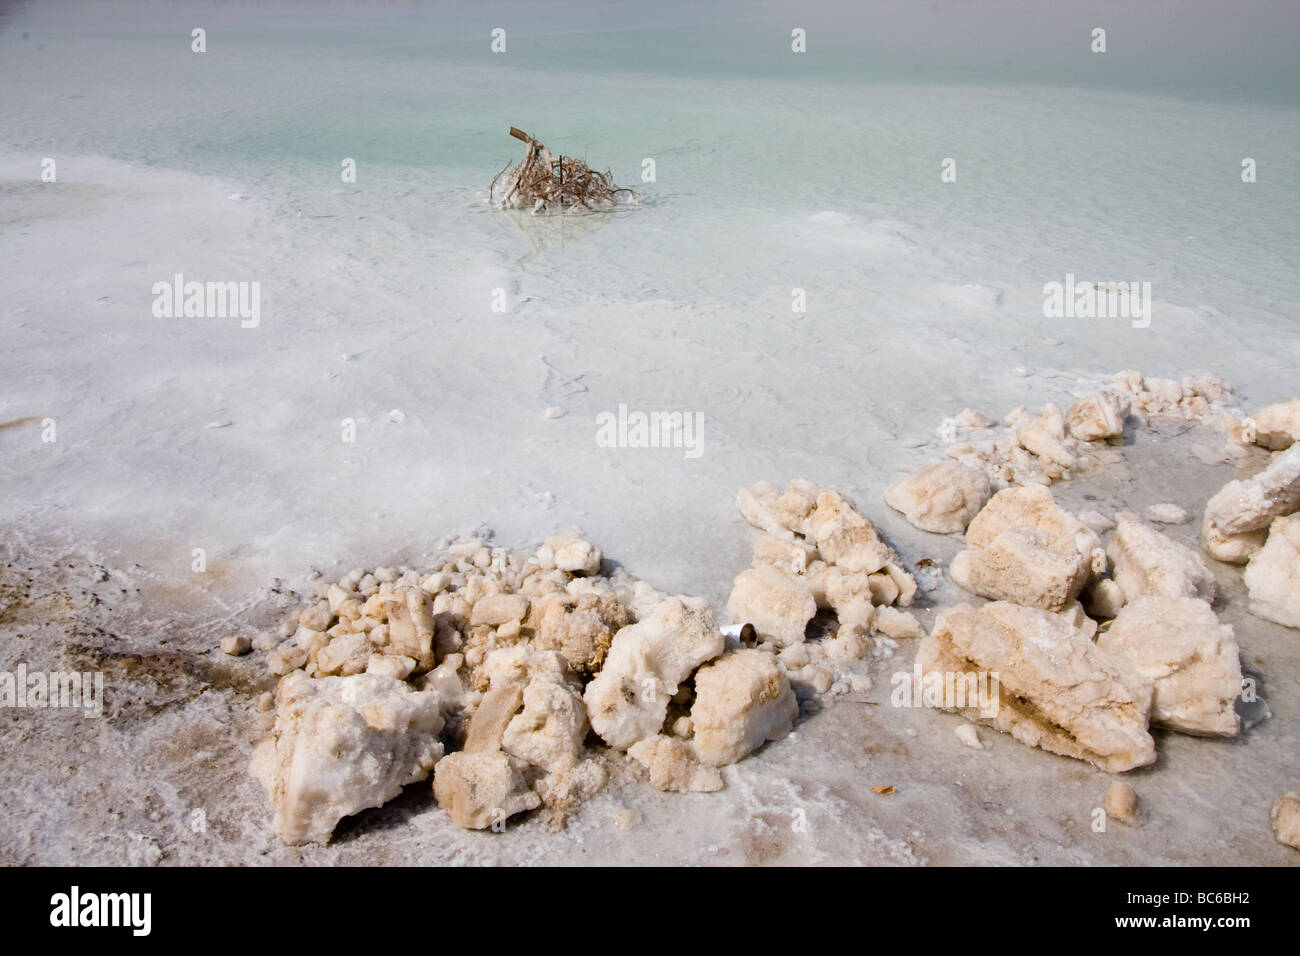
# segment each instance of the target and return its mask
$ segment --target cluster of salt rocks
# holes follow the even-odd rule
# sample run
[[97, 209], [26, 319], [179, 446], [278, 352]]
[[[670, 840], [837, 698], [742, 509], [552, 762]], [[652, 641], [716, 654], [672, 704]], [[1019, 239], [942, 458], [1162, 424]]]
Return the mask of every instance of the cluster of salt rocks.
[[1243, 579], [1249, 593], [1251, 611], [1256, 615], [1292, 628], [1300, 628], [1300, 397], [1267, 407], [1246, 422], [1243, 437], [1272, 452], [1271, 462], [1253, 477], [1228, 482], [1206, 505], [1201, 532], [1204, 548], [1217, 560], [1231, 564], [1246, 564]]
[[1226, 407], [1232, 390], [1221, 378], [1212, 375], [1178, 380], [1145, 377], [1132, 370], [1117, 373], [1107, 386], [1079, 397], [1065, 412], [1049, 403], [1036, 416], [1022, 406], [1011, 411], [1000, 425], [980, 412], [968, 408], [942, 424], [939, 435], [947, 444], [946, 457], [891, 488], [886, 501], [921, 529], [945, 534], [961, 529], [954, 525], [970, 518], [992, 491], [1015, 485], [1049, 485], [1121, 460], [1119, 452], [1108, 445], [1123, 435], [1126, 420], [1154, 416], [1218, 423], [1228, 429], [1239, 428], [1239, 422]]
[[[914, 615], [900, 609], [912, 605], [919, 584], [871, 523], [846, 496], [803, 479], [794, 479], [782, 491], [766, 480], [740, 491], [736, 501], [742, 517], [765, 535], [754, 542], [752, 566], [736, 576], [726, 609], [733, 623], [753, 625], [759, 651], [774, 655], [796, 685], [812, 694], [864, 693], [872, 687], [870, 679], [856, 664], [871, 657], [889, 656], [903, 639], [920, 637], [924, 631]], [[824, 638], [809, 642], [810, 625]]]
[[[943, 612], [917, 651], [917, 666], [926, 675], [998, 672], [1001, 686], [996, 714], [970, 706], [946, 706], [1026, 743], [1118, 772], [1152, 763], [1156, 756], [1150, 724], [1193, 735], [1236, 736], [1243, 726], [1235, 705], [1243, 684], [1234, 630], [1219, 620], [1214, 610], [1216, 579], [1201, 556], [1131, 513], [1119, 513], [1113, 522], [1092, 514], [1088, 524], [1056, 505], [1049, 488], [1050, 468], [1013, 461], [992, 475], [987, 460], [962, 453], [954, 461], [935, 462], [889, 489], [885, 501], [921, 529], [939, 533], [965, 532], [966, 545], [948, 569], [954, 582], [991, 602], [978, 607], [966, 602]], [[1231, 482], [1208, 502], [1201, 538], [1208, 553], [1222, 562], [1249, 563], [1244, 576], [1254, 614], [1296, 628], [1300, 622], [1300, 398], [1269, 407], [1229, 429], [1229, 440], [1251, 441], [1274, 452], [1273, 461], [1253, 478]], [[1019, 448], [1062, 466], [1073, 441], [1118, 439], [1130, 412], [1205, 420], [1228, 392], [1218, 379], [1156, 385], [1131, 372], [1116, 376], [1116, 388], [1082, 397], [1061, 420], [1052, 405], [1036, 423], [1016, 429]], [[1272, 812], [1279, 839], [1295, 846], [1296, 800], [1289, 793]], [[997, 481], [1027, 480], [990, 494]], [[1104, 549], [1100, 533], [1112, 531]]]
[[[278, 681], [272, 734], [255, 748], [251, 770], [268, 790], [278, 831], [286, 843], [327, 842], [341, 818], [384, 803], [432, 773], [434, 796], [456, 824], [473, 830], [491, 827], [518, 813], [545, 807], [556, 825], [607, 782], [610, 762], [622, 751], [647, 769], [653, 786], [674, 791], [712, 791], [724, 786], [719, 769], [789, 731], [799, 708], [788, 679], [773, 655], [728, 643], [706, 601], [665, 594], [621, 571], [602, 575], [602, 551], [572, 532], [548, 539], [535, 553], [505, 551], [474, 537], [449, 543], [425, 572], [403, 567], [354, 572], [316, 590], [316, 603], [294, 614], [267, 660]], [[592, 732], [608, 746], [587, 747]]]

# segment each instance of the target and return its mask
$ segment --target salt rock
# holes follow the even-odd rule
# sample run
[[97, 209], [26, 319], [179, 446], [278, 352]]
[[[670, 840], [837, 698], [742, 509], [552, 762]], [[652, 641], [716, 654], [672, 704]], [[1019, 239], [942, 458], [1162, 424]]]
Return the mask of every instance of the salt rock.
[[393, 593], [395, 599], [383, 603], [387, 617], [388, 646], [393, 653], [411, 657], [417, 661], [417, 670], [421, 672], [431, 669], [435, 665], [434, 652], [435, 624], [429, 595], [417, 586]]
[[804, 580], [794, 575], [784, 573], [768, 564], [743, 571], [736, 577], [727, 605], [728, 613], [733, 621], [752, 624], [762, 638], [784, 647], [804, 640], [806, 626], [816, 614], [817, 606], [812, 592]]
[[730, 652], [698, 671], [695, 678], [696, 697], [690, 713], [694, 729], [695, 748], [701, 762], [716, 767], [736, 762], [768, 741], [784, 738], [791, 730], [799, 708], [788, 679], [773, 655], [757, 649], [743, 649]]
[[589, 724], [583, 699], [574, 681], [555, 673], [538, 673], [529, 682], [522, 695], [523, 709], [511, 719], [503, 734], [502, 750], [549, 772], [559, 772], [571, 768], [581, 759]]
[[1189, 734], [1235, 736], [1241, 730], [1241, 721], [1233, 705], [1243, 689], [1238, 646], [1231, 626], [1221, 624], [1208, 603], [1196, 598], [1146, 597], [1126, 605], [1097, 641], [1097, 646], [1124, 660], [1133, 672], [1154, 686], [1150, 722]]
[[1270, 813], [1270, 817], [1276, 839], [1280, 842], [1293, 848], [1300, 849], [1300, 794], [1290, 791], [1274, 803]]
[[670, 698], [677, 692], [679, 684], [699, 666], [723, 653], [726, 642], [707, 603], [699, 599], [670, 598], [662, 602], [651, 617], [617, 631], [601, 672], [585, 687], [584, 698], [591, 727], [613, 748], [622, 750], [658, 732], [664, 723]]
[[944, 534], [962, 531], [988, 500], [992, 492], [987, 476], [951, 460], [945, 460], [930, 464], [889, 488], [885, 495], [886, 504], [903, 514], [911, 524], [925, 531]]
[[1113, 565], [1112, 577], [1130, 603], [1141, 597], [1196, 597], [1212, 603], [1217, 592], [1213, 574], [1198, 553], [1164, 535], [1127, 512], [1118, 516], [1117, 526], [1109, 542], [1107, 553]]
[[1090, 565], [1072, 541], [1062, 536], [1028, 528], [1012, 527], [1004, 530], [986, 545], [968, 550], [966, 562], [952, 569], [952, 577], [982, 596], [1050, 610], [1059, 610], [1075, 599], [1081, 591], [1090, 574]]
[[924, 636], [924, 630], [918, 620], [910, 613], [890, 607], [879, 607], [872, 622], [873, 629], [895, 640], [919, 638]]
[[1267, 529], [1254, 530], [1232, 535], [1224, 535], [1217, 533], [1203, 525], [1202, 532], [1202, 542], [1208, 554], [1220, 562], [1239, 565], [1247, 563], [1251, 556], [1262, 548], [1267, 536]]
[[527, 786], [523, 774], [524, 762], [501, 752], [466, 753], [458, 752], [449, 755], [439, 762], [434, 774], [433, 790], [439, 806], [447, 810], [455, 824], [465, 829], [485, 829], [518, 813], [534, 810], [541, 805], [541, 797]]
[[1253, 417], [1255, 424], [1255, 443], [1270, 450], [1284, 450], [1288, 448], [1300, 438], [1300, 396], [1287, 402], [1267, 406]]
[[1124, 592], [1112, 578], [1100, 578], [1093, 581], [1085, 590], [1082, 597], [1084, 606], [1088, 614], [1095, 618], [1105, 619], [1114, 618], [1127, 601]]
[[370, 657], [373, 647], [367, 636], [362, 633], [345, 635], [334, 639], [317, 653], [316, 662], [316, 670], [319, 675], [351, 676], [367, 672]]
[[[819, 588], [813, 590], [815, 599], [820, 595], [816, 605], [834, 610], [841, 625], [851, 625], [870, 626], [876, 612], [875, 601], [876, 592], [872, 584], [871, 577], [861, 572], [849, 572], [831, 565], [825, 569], [818, 579]], [[892, 592], [896, 598], [898, 592], [895, 585]], [[892, 580], [885, 578], [892, 586]]]
[[638, 742], [628, 749], [628, 755], [650, 771], [650, 782], [657, 789], [676, 792], [713, 792], [723, 789], [724, 783], [718, 768], [700, 763], [690, 745], [682, 740], [658, 734]]
[[1295, 444], [1274, 458], [1264, 470], [1251, 478], [1229, 482], [1209, 500], [1206, 506], [1201, 536], [1208, 550], [1218, 558], [1216, 551], [1237, 556], [1244, 560], [1263, 543], [1261, 536], [1231, 542], [1232, 537], [1265, 530], [1275, 517], [1291, 514], [1300, 510], [1300, 444]]
[[1161, 524], [1178, 525], [1186, 523], [1188, 519], [1188, 512], [1174, 503], [1159, 503], [1147, 507], [1144, 512], [1144, 516], [1150, 521]]
[[998, 601], [978, 608], [964, 602], [942, 613], [917, 651], [916, 666], [924, 674], [937, 674], [940, 682], [946, 674], [997, 673], [999, 681], [995, 706], [982, 713], [977, 702], [941, 699], [937, 705], [1012, 735], [1025, 744], [1090, 762], [1104, 770], [1119, 772], [1152, 763], [1156, 758], [1155, 744], [1147, 730], [1152, 688], [1128, 671], [1124, 663], [1096, 646], [1058, 614]]
[[539, 649], [558, 651], [578, 675], [592, 675], [600, 670], [617, 631], [631, 622], [631, 613], [612, 595], [588, 593], [575, 596], [567, 594], [551, 597], [544, 606], [538, 627], [535, 644]]
[[954, 729], [954, 734], [963, 745], [969, 748], [979, 750], [985, 749], [984, 745], [979, 736], [978, 731], [975, 725], [967, 723], [968, 724], [961, 724]]
[[968, 544], [974, 547], [985, 547], [1008, 528], [1021, 528], [1043, 532], [1072, 542], [1081, 555], [1088, 556], [1101, 544], [1098, 535], [1072, 514], [1057, 505], [1050, 490], [1040, 485], [1006, 488], [995, 494], [967, 528], [966, 536]]
[[1016, 429], [1017, 442], [1026, 450], [1038, 457], [1067, 469], [1072, 468], [1075, 463], [1075, 459], [1062, 442], [1037, 425], [1030, 424], [1021, 426]]
[[980, 430], [993, 427], [996, 423], [992, 419], [969, 407], [964, 409], [954, 417], [954, 424], [958, 430]]
[[473, 626], [482, 625], [498, 626], [522, 621], [529, 613], [530, 603], [525, 596], [518, 594], [495, 594], [481, 597], [474, 602], [469, 623]]
[[399, 680], [404, 680], [411, 675], [414, 670], [416, 663], [414, 659], [399, 655], [391, 655], [379, 653], [371, 653], [364, 671], [369, 674], [379, 674]]
[[752, 566], [769, 565], [789, 574], [805, 574], [810, 564], [818, 559], [818, 553], [815, 546], [801, 538], [785, 538], [772, 535], [766, 535], [754, 542]]
[[[860, 513], [849, 499], [835, 491], [823, 490], [816, 499], [816, 506], [808, 518], [808, 530], [822, 556], [829, 562], [848, 570], [870, 573], [887, 570], [894, 576], [893, 569], [902, 570], [901, 560], [893, 549], [881, 539], [870, 521]], [[911, 591], [915, 593], [915, 582], [911, 580]], [[900, 589], [906, 592], [906, 588], [900, 583]]]
[[571, 531], [545, 539], [545, 544], [553, 553], [554, 566], [560, 570], [570, 573], [592, 575], [599, 573], [603, 555], [600, 549], [584, 539], [575, 532]]
[[220, 650], [224, 653], [231, 656], [238, 656], [246, 654], [250, 651], [252, 644], [249, 638], [243, 635], [236, 635], [223, 638], [220, 643]]
[[1243, 576], [1251, 600], [1250, 610], [1258, 616], [1292, 628], [1300, 628], [1300, 514], [1275, 518], [1271, 524], [1266, 542], [1262, 549], [1252, 556]]
[[275, 810], [275, 827], [286, 844], [325, 843], [341, 818], [395, 798], [405, 785], [425, 779], [444, 753], [438, 737], [444, 726], [441, 695], [431, 691], [415, 691], [405, 683], [386, 676], [368, 674], [313, 679], [297, 671], [284, 676], [276, 691], [277, 710], [273, 733], [254, 750], [251, 771], [266, 789]]
[[1108, 816], [1121, 822], [1132, 825], [1137, 823], [1140, 800], [1135, 790], [1130, 784], [1122, 781], [1115, 781], [1108, 790], [1104, 802], [1105, 810]]
[[806, 535], [806, 520], [815, 503], [816, 491], [815, 486], [805, 480], [796, 480], [789, 483], [786, 492], [782, 494], [771, 482], [761, 481], [750, 487], [741, 489], [737, 497], [737, 505], [743, 517], [752, 525], [768, 534], [777, 536]]
[[1121, 400], [1114, 392], [1103, 390], [1090, 393], [1078, 399], [1071, 405], [1066, 414], [1066, 421], [1071, 435], [1078, 440], [1088, 442], [1104, 440], [1122, 435], [1124, 426], [1124, 409]]

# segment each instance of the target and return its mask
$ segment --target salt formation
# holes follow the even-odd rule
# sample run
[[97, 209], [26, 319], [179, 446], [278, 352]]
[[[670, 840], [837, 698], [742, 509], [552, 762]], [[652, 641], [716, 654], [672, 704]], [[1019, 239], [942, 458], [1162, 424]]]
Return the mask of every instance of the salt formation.
[[696, 668], [724, 652], [725, 640], [708, 605], [700, 599], [688, 605], [676, 597], [663, 602], [651, 618], [621, 630], [616, 636], [604, 668], [587, 686], [584, 696], [592, 727], [612, 748], [623, 750], [655, 733], [663, 726], [670, 702], [683, 682]]
[[536, 809], [541, 803], [540, 796], [527, 787], [523, 773], [526, 763], [499, 751], [491, 752], [456, 752], [442, 759], [437, 766], [434, 782], [434, 792], [439, 805], [448, 811], [453, 821], [459, 826], [469, 829], [483, 829], [499, 823], [518, 813]]
[[1138, 814], [1140, 807], [1140, 800], [1134, 788], [1128, 783], [1121, 781], [1115, 781], [1108, 790], [1104, 802], [1106, 814], [1113, 819], [1132, 825], [1138, 823]]
[[691, 714], [696, 749], [702, 762], [714, 766], [721, 766], [738, 761], [767, 741], [780, 739], [788, 734], [798, 713], [798, 703], [774, 655], [755, 649], [744, 649], [730, 652], [697, 672], [695, 680], [695, 699]]
[[1107, 553], [1113, 566], [1113, 578], [1129, 602], [1145, 596], [1176, 597], [1196, 597], [1212, 602], [1216, 594], [1216, 583], [1213, 575], [1199, 554], [1164, 535], [1129, 513], [1121, 513], [1107, 548]]
[[[288, 842], [326, 842], [340, 818], [394, 798], [405, 785], [432, 777], [434, 796], [458, 826], [474, 829], [492, 828], [516, 814], [544, 808], [555, 825], [604, 786], [618, 750], [648, 770], [652, 785], [676, 791], [713, 791], [724, 785], [718, 768], [789, 732], [798, 710], [788, 677], [772, 652], [728, 650], [709, 604], [698, 598], [666, 595], [620, 571], [604, 575], [601, 550], [572, 532], [548, 538], [534, 553], [505, 551], [475, 537], [445, 543], [429, 569], [379, 568], [318, 586], [312, 603], [286, 622], [266, 664], [280, 679], [274, 733], [259, 746], [253, 769], [270, 794], [281, 836]], [[861, 562], [872, 548], [891, 561], [897, 556], [860, 530], [837, 498], [828, 498], [819, 517], [843, 552]], [[857, 610], [845, 583], [826, 578], [827, 563], [817, 561], [826, 591], [850, 613]], [[895, 577], [884, 571], [895, 598], [902, 593]], [[598, 737], [616, 753], [587, 746]], [[852, 655], [847, 636], [837, 651]], [[871, 593], [863, 571], [862, 593]]]
[[1300, 628], [1300, 514], [1274, 518], [1269, 527], [1267, 540], [1263, 547], [1251, 557], [1243, 576], [1250, 598], [1250, 610], [1256, 615], [1292, 628]]
[[1121, 660], [1094, 645], [1088, 636], [1060, 614], [999, 601], [977, 608], [964, 603], [944, 611], [917, 651], [916, 664], [924, 679], [943, 689], [947, 675], [954, 675], [960, 684], [964, 676], [999, 675], [995, 705], [985, 710], [967, 696], [962, 701], [944, 692], [928, 702], [1004, 732], [1029, 745], [1087, 761], [1107, 771], [1126, 771], [1155, 761], [1155, 746], [1147, 728], [1152, 698], [1152, 687], [1133, 674]]
[[1300, 396], [1287, 402], [1268, 406], [1257, 413], [1253, 418], [1255, 429], [1255, 443], [1270, 450], [1285, 450], [1300, 439]]
[[1192, 597], [1142, 597], [1122, 608], [1112, 625], [1097, 638], [1098, 647], [1125, 661], [1131, 670], [1154, 686], [1150, 722], [1189, 734], [1235, 736], [1241, 730], [1241, 721], [1233, 706], [1243, 687], [1238, 648], [1232, 627], [1220, 623], [1207, 601]]
[[1269, 523], [1276, 517], [1293, 514], [1300, 509], [1300, 445], [1292, 445], [1289, 449], [1277, 455], [1263, 471], [1249, 479], [1229, 481], [1206, 505], [1202, 528], [1202, 540], [1207, 551], [1219, 561], [1241, 564], [1262, 547]]
[[277, 711], [273, 735], [255, 748], [251, 772], [265, 785], [275, 811], [275, 826], [285, 843], [326, 842], [339, 820], [363, 809], [380, 805], [399, 794], [403, 786], [425, 779], [444, 753], [439, 736], [444, 727], [443, 700], [437, 691], [419, 691], [390, 677], [369, 674], [315, 679], [296, 671], [282, 679], [276, 693]]
[[1062, 610], [1078, 597], [1093, 571], [1093, 554], [1100, 546], [1100, 538], [1077, 518], [1057, 506], [1049, 490], [1039, 485], [1004, 489], [993, 496], [967, 528], [966, 538], [969, 548], [955, 557], [949, 570], [954, 582], [982, 596], [1050, 610]]
[[1293, 848], [1300, 849], [1300, 794], [1289, 792], [1274, 803], [1270, 815], [1275, 836], [1278, 841]]
[[[924, 632], [916, 618], [899, 608], [910, 606], [918, 590], [917, 582], [867, 518], [844, 495], [797, 478], [782, 492], [766, 481], [740, 491], [736, 503], [745, 520], [766, 534], [754, 544], [753, 566], [737, 575], [726, 609], [734, 623], [753, 625], [761, 649], [775, 653], [797, 688], [815, 694], [842, 693], [871, 682], [865, 675], [853, 672], [857, 663], [869, 657], [891, 655], [899, 640], [921, 637]], [[824, 640], [808, 641], [808, 633], [825, 630]], [[739, 664], [728, 660], [727, 669], [740, 677]], [[697, 722], [696, 743], [702, 739]]]
[[[1057, 406], [1047, 403], [1037, 416], [1020, 406], [1006, 415], [999, 433], [993, 420], [969, 408], [945, 422], [940, 431], [948, 459], [985, 474], [994, 490], [1016, 485], [1049, 485], [1121, 460], [1120, 452], [1107, 446], [1123, 436], [1125, 425], [1130, 418], [1140, 423], [1146, 417], [1167, 417], [1221, 424], [1226, 428], [1240, 427], [1225, 407], [1232, 394], [1229, 386], [1216, 376], [1175, 380], [1146, 377], [1132, 370], [1117, 373], [1106, 386], [1078, 397], [1063, 414]], [[909, 502], [904, 514], [917, 510], [916, 504]]]
[[892, 486], [885, 494], [886, 504], [903, 514], [915, 526], [926, 531], [945, 534], [964, 531], [970, 521], [986, 503], [991, 494], [989, 480], [983, 472], [971, 469], [949, 459], [929, 465]]

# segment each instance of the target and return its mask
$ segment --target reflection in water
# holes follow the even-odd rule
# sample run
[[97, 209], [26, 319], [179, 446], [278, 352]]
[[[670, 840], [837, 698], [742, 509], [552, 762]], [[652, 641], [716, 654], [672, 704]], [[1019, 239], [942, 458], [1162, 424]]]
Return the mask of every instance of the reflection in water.
[[539, 256], [549, 247], [563, 248], [567, 242], [578, 241], [596, 233], [616, 219], [627, 218], [635, 213], [636, 204], [625, 204], [606, 210], [535, 213], [529, 210], [493, 208], [493, 218], [508, 232], [522, 234], [529, 243], [531, 249], [517, 260], [517, 264], [524, 264]]

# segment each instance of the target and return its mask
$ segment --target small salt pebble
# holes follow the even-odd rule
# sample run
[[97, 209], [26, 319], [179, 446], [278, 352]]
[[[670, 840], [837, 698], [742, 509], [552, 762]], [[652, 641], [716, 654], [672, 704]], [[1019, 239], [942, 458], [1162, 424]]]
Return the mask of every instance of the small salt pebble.
[[1018, 366], [1011, 369], [1011, 374], [1020, 377], [1028, 377], [1030, 374], [1028, 370], [1023, 367]]
[[389, 421], [393, 423], [401, 423], [404, 421], [405, 417], [404, 413], [397, 409], [393, 409], [388, 414]]
[[1116, 781], [1109, 789], [1105, 798], [1105, 809], [1108, 816], [1125, 823], [1132, 824], [1136, 822], [1140, 799], [1131, 785], [1121, 781]]
[[927, 440], [916, 438], [912, 438], [903, 442], [903, 447], [911, 449], [922, 447], [928, 444]]
[[613, 820], [616, 826], [622, 830], [630, 830], [634, 828], [638, 821], [638, 815], [635, 810], [627, 809], [619, 809], [613, 813]]
[[551, 420], [558, 419], [564, 415], [564, 410], [557, 406], [547, 407], [544, 413], [544, 418]]
[[215, 429], [229, 427], [233, 422], [226, 420], [214, 421], [207, 423], [206, 427], [210, 429]]
[[220, 646], [221, 651], [230, 656], [238, 656], [248, 653], [251, 648], [251, 642], [249, 638], [243, 635], [225, 637], [227, 638], [221, 639]]
[[1184, 509], [1173, 503], [1162, 503], [1153, 505], [1145, 509], [1145, 515], [1148, 520], [1158, 523], [1172, 525], [1180, 525], [1188, 522], [1188, 514]]
[[972, 724], [967, 723], [956, 727], [954, 731], [955, 735], [962, 744], [970, 748], [980, 750], [984, 749], [983, 744], [978, 734], [977, 728]]
[[258, 696], [256, 703], [257, 710], [263, 712], [270, 711], [274, 706], [274, 695], [269, 692], [264, 692]]

